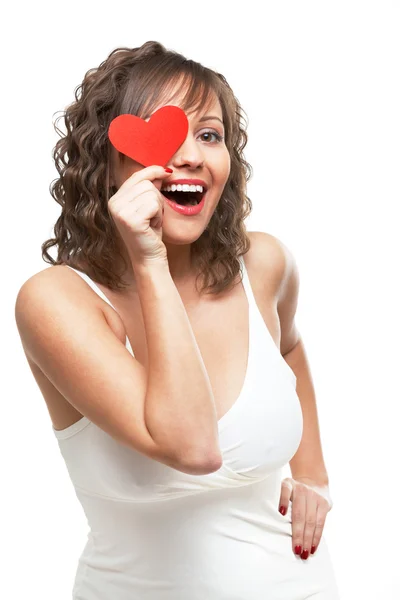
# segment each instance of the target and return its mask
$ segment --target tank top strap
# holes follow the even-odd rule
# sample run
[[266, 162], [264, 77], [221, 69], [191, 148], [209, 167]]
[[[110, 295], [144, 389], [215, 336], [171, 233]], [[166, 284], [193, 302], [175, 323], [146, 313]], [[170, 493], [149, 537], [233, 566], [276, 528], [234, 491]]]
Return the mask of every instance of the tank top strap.
[[258, 307], [248, 275], [243, 256], [240, 256], [243, 276], [242, 281], [248, 299], [249, 307], [249, 321], [254, 323], [254, 328], [255, 336], [257, 336], [258, 343], [262, 344], [263, 341], [266, 341], [268, 350], [275, 356], [289, 375], [295, 386], [296, 384], [296, 376], [293, 370], [289, 366], [281, 354], [270, 332]]
[[242, 267], [242, 282], [245, 290], [249, 305], [250, 313], [253, 313], [253, 316], [258, 315], [261, 317], [261, 315], [259, 315], [259, 311], [258, 306], [255, 300], [254, 294], [252, 288], [248, 275], [243, 255], [239, 256]]
[[[93, 280], [85, 273], [77, 269], [72, 267], [69, 265], [64, 265], [73, 270], [86, 281], [86, 282], [93, 290], [96, 293], [118, 313], [118, 312], [111, 302]], [[134, 355], [128, 336], [126, 336], [126, 345], [134, 357]]]
[[97, 285], [94, 281], [91, 280], [87, 274], [72, 267], [68, 265], [64, 265], [73, 270], [84, 279], [89, 286], [105, 301], [115, 310], [117, 310], [115, 308], [109, 300]]
[[262, 343], [266, 341], [268, 348], [274, 353], [280, 353], [265, 322], [257, 303], [254, 294], [245, 264], [243, 256], [239, 256], [242, 263], [242, 270], [243, 276], [242, 281], [247, 297], [249, 305], [249, 319], [255, 333], [258, 343]]

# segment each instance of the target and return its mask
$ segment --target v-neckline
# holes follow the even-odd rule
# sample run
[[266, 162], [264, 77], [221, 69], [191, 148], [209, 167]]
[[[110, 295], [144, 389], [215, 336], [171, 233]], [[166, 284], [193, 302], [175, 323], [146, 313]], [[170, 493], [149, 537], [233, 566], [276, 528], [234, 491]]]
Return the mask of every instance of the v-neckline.
[[251, 299], [249, 297], [247, 282], [247, 272], [243, 256], [240, 256], [240, 260], [242, 264], [242, 277], [241, 284], [245, 294], [247, 302], [248, 326], [248, 348], [246, 369], [241, 389], [237, 398], [228, 410], [217, 421], [219, 430], [223, 428], [231, 417], [241, 405], [246, 396], [250, 378], [250, 372], [252, 365], [252, 352], [253, 330]]
[[[228, 420], [240, 405], [245, 396], [247, 389], [250, 376], [249, 375], [252, 362], [252, 341], [253, 337], [252, 332], [252, 313], [251, 300], [249, 297], [247, 271], [242, 254], [239, 258], [242, 265], [242, 275], [241, 284], [245, 294], [247, 302], [248, 326], [248, 347], [246, 369], [241, 389], [237, 398], [228, 410], [217, 420], [218, 428], [222, 429]], [[74, 270], [78, 270], [96, 289], [101, 297], [118, 313], [118, 312], [111, 302], [95, 282], [85, 273], [68, 265], [65, 265]], [[126, 334], [126, 346], [134, 358], [134, 355], [128, 336]]]

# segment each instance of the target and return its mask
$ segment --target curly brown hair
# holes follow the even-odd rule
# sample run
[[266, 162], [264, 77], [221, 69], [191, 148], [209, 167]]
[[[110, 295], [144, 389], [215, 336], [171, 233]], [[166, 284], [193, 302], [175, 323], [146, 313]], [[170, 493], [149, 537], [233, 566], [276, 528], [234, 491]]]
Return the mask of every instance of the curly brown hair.
[[[244, 222], [252, 209], [251, 199], [246, 195], [246, 184], [252, 175], [252, 167], [244, 159], [243, 150], [247, 143], [246, 123], [239, 103], [224, 76], [172, 50], [167, 50], [160, 42], [148, 41], [139, 47], [131, 49], [124, 47], [114, 49], [98, 67], [88, 70], [82, 82], [75, 90], [75, 101], [66, 108], [53, 125], [60, 138], [53, 149], [52, 155], [59, 177], [51, 182], [50, 194], [63, 209], [54, 227], [54, 238], [47, 239], [41, 246], [43, 260], [54, 265], [67, 264], [84, 272], [92, 279], [115, 291], [123, 290], [126, 286], [121, 276], [127, 265], [121, 253], [121, 239], [108, 208], [108, 200], [118, 189], [110, 183], [111, 145], [108, 136], [109, 125], [116, 116], [129, 113], [147, 119], [162, 93], [172, 91], [176, 82], [184, 82], [179, 91], [186, 90], [181, 108], [186, 111], [207, 107], [216, 95], [221, 105], [225, 130], [225, 142], [231, 158], [230, 173], [217, 207], [202, 235], [191, 244], [191, 259], [198, 272], [197, 278], [203, 276], [201, 292], [217, 294], [234, 284], [237, 275], [241, 269], [239, 256], [246, 253], [250, 246]], [[48, 254], [48, 248], [58, 245], [58, 253], [56, 261]], [[56, 125], [63, 116], [67, 134], [65, 136]], [[126, 265], [120, 273], [116, 272], [116, 258]]]

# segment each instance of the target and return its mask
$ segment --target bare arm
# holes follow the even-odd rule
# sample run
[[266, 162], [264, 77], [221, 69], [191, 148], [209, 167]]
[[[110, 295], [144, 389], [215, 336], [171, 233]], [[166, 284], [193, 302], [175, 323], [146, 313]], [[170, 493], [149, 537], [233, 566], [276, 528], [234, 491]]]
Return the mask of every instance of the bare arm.
[[[158, 269], [139, 275], [140, 297], [145, 306], [145, 322], [150, 321], [149, 338], [150, 365], [155, 357], [155, 368], [150, 366], [150, 373], [132, 355], [118, 338], [106, 320], [99, 297], [77, 274], [65, 267], [55, 266], [36, 274], [23, 284], [18, 294], [15, 307], [15, 316], [24, 352], [68, 402], [91, 421], [119, 442], [151, 458], [185, 473], [199, 475], [213, 472], [219, 468], [219, 451], [213, 427], [213, 405], [206, 374], [201, 379], [202, 365], [195, 342], [189, 343], [191, 332], [184, 309], [170, 317], [180, 298], [168, 271]], [[158, 442], [151, 435], [145, 421], [145, 405], [148, 399], [155, 414], [156, 425], [150, 420], [150, 427]], [[180, 405], [175, 395], [180, 392], [184, 394], [186, 389], [186, 395]], [[195, 357], [192, 366], [188, 360], [190, 356]], [[173, 369], [169, 377], [167, 369], [168, 365]], [[186, 344], [187, 355], [181, 358]], [[179, 371], [179, 360], [185, 368]], [[195, 384], [191, 386], [191, 377], [195, 377]], [[197, 426], [197, 417], [203, 429]], [[182, 329], [185, 335], [178, 337]], [[196, 406], [200, 409], [196, 415]]]
[[324, 460], [321, 442], [316, 397], [305, 349], [299, 332], [296, 326], [295, 321], [299, 292], [299, 274], [296, 262], [291, 252], [285, 245], [281, 243], [282, 251], [282, 262], [285, 266], [278, 306], [281, 326], [281, 351], [284, 358], [296, 375], [296, 391], [300, 401], [303, 417], [303, 433], [301, 442], [296, 453], [290, 462], [291, 471], [293, 478], [310, 482], [314, 482], [321, 486], [328, 485], [329, 480]]
[[215, 465], [219, 468], [221, 461], [218, 439], [217, 415], [210, 382], [183, 303], [171, 276], [167, 262], [155, 262], [152, 266], [135, 267], [135, 273], [145, 326], [148, 349], [148, 366], [147, 389], [145, 401], [145, 421], [150, 434], [157, 443], [185, 462]]

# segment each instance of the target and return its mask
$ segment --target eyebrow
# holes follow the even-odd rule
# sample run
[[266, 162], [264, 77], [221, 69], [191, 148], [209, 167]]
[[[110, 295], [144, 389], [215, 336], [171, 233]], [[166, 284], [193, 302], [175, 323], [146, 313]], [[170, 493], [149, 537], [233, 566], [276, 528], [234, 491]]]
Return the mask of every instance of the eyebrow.
[[200, 122], [208, 120], [216, 120], [220, 121], [223, 126], [223, 122], [219, 117], [211, 115], [206, 115], [199, 119], [199, 123]]

